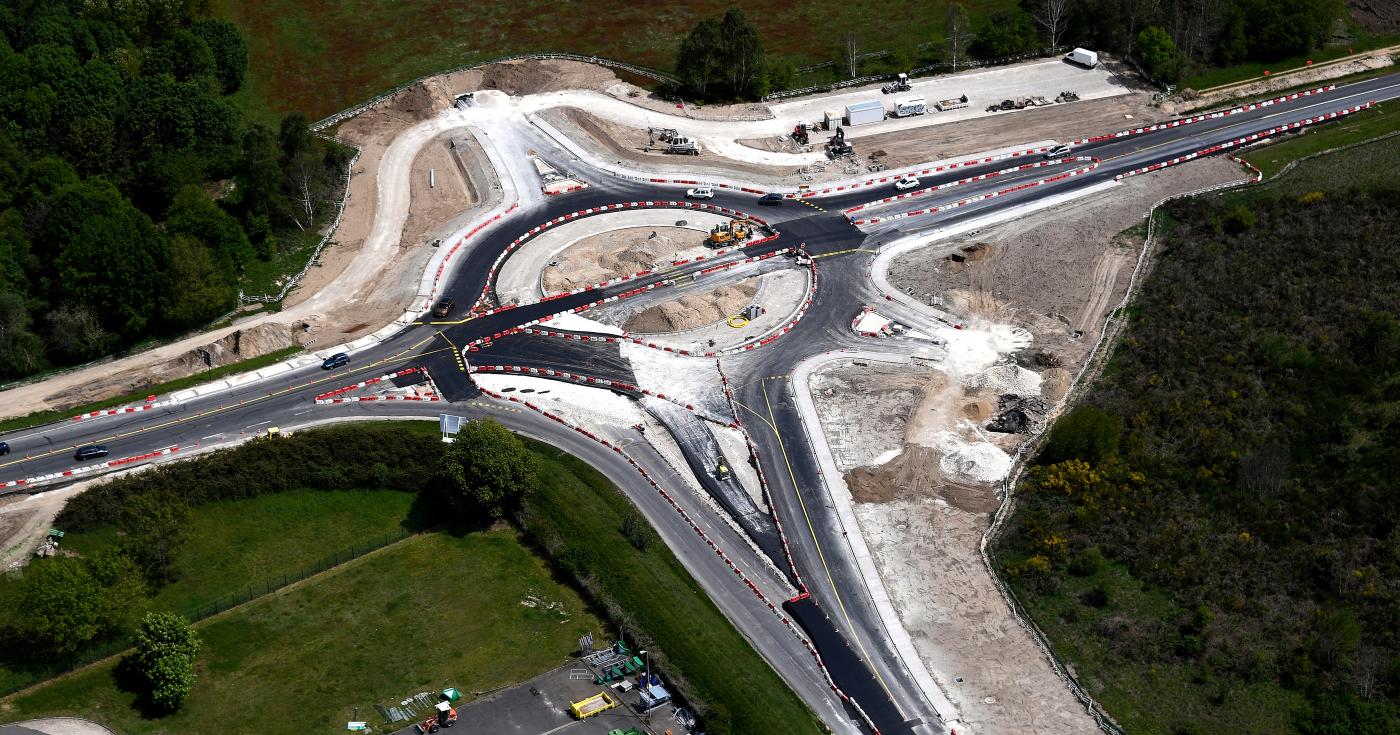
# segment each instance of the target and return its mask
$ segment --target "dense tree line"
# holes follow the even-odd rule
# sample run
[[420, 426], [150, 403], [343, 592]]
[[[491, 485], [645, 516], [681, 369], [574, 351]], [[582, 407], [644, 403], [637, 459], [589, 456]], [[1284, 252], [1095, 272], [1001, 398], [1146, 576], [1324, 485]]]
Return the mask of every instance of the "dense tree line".
[[0, 283], [0, 380], [27, 375], [51, 366], [87, 361], [153, 335], [167, 335], [204, 323], [235, 306], [239, 275], [251, 259], [277, 253], [280, 231], [314, 229], [333, 194], [344, 153], [311, 137], [301, 116], [288, 116], [278, 130], [244, 123], [230, 95], [239, 90], [247, 67], [247, 46], [235, 25], [209, 17], [207, 3], [195, 1], [116, 3], [71, 0], [7, 0], [0, 4]]
[[[1400, 222], [1400, 190], [1309, 193], [1299, 198], [1193, 199], [1168, 205], [1172, 228], [1108, 369], [1084, 405], [1056, 424], [1020, 491], [1023, 501], [1000, 543], [1001, 566], [1022, 594], [1067, 605], [1063, 622], [1110, 654], [1104, 666], [1125, 671], [1183, 666], [1210, 696], [1204, 707], [1220, 705], [1260, 682], [1298, 691], [1312, 703], [1295, 717], [1297, 732], [1379, 734], [1400, 732], [1393, 708], [1400, 703], [1400, 510], [1395, 501], [1400, 453], [1400, 268], [1393, 253]], [[1116, 609], [1121, 591], [1138, 586], [1171, 602], [1146, 618]], [[1197, 732], [1189, 722], [1163, 722], [1163, 732]], [[1087, 584], [1093, 589], [1074, 600], [1062, 596]]]
[[675, 66], [677, 75], [682, 81], [684, 93], [703, 100], [756, 99], [768, 93], [770, 81], [763, 46], [757, 31], [738, 8], [730, 8], [721, 19], [706, 19], [699, 22], [680, 43]]

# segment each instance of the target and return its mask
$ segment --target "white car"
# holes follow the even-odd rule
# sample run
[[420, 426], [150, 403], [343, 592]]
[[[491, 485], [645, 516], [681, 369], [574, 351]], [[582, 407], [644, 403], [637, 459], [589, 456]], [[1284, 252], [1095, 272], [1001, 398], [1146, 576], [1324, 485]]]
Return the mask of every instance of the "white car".
[[1059, 145], [1044, 153], [1044, 157], [1047, 159], [1055, 159], [1063, 157], [1067, 155], [1071, 152], [1071, 147], [1064, 145]]
[[698, 188], [692, 188], [687, 190], [685, 195], [687, 199], [712, 199], [714, 195], [713, 189], [709, 187], [700, 187]]
[[894, 184], [894, 188], [899, 191], [905, 191], [919, 187], [921, 183], [918, 178], [910, 176], [899, 178]]

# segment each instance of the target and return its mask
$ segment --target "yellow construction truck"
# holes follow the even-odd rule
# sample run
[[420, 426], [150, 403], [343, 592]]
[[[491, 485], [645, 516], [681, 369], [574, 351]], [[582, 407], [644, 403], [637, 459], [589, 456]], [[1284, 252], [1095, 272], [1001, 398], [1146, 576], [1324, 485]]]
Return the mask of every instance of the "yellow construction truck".
[[710, 232], [705, 244], [715, 247], [733, 244], [753, 236], [753, 225], [749, 220], [740, 218], [727, 221], [716, 225]]

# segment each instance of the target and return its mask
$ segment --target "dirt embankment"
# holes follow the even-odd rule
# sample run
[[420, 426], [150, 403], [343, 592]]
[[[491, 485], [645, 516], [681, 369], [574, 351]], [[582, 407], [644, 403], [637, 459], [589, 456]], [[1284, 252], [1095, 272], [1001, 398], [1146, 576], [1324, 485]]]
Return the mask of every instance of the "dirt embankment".
[[613, 158], [640, 164], [654, 169], [661, 166], [672, 167], [682, 166], [691, 169], [713, 169], [717, 171], [736, 171], [766, 177], [785, 177], [794, 173], [797, 167], [782, 167], [748, 163], [721, 156], [705, 149], [696, 156], [668, 154], [650, 144], [646, 129], [628, 127], [593, 115], [577, 108], [568, 107], [547, 110], [540, 114], [564, 133], [576, 139], [582, 138], [600, 148]]
[[1346, 5], [1353, 18], [1365, 27], [1367, 31], [1375, 35], [1386, 35], [1400, 32], [1400, 4], [1392, 0], [1346, 0]]
[[693, 329], [716, 323], [738, 313], [751, 304], [757, 291], [759, 275], [735, 283], [724, 285], [702, 293], [686, 296], [651, 307], [636, 314], [627, 320], [623, 327], [627, 331], [640, 334], [665, 333]]
[[584, 238], [571, 245], [556, 257], [554, 264], [546, 267], [541, 274], [545, 294], [561, 292], [649, 269], [658, 263], [675, 260], [678, 253], [701, 246], [705, 236], [699, 231], [682, 227], [631, 227], [606, 232]]

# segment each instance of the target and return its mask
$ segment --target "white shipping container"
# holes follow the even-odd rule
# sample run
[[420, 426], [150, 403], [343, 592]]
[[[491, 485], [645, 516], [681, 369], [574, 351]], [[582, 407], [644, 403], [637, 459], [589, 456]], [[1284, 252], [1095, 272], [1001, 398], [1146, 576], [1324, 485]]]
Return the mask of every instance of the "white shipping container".
[[872, 100], [853, 104], [846, 106], [847, 125], [857, 125], [882, 121], [885, 117], [885, 108], [879, 100]]
[[895, 100], [894, 113], [895, 117], [903, 117], [921, 115], [926, 112], [926, 102], [924, 97], [920, 96], [913, 96], [911, 97], [898, 98]]

